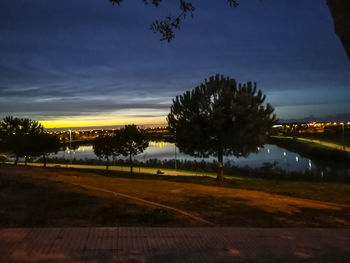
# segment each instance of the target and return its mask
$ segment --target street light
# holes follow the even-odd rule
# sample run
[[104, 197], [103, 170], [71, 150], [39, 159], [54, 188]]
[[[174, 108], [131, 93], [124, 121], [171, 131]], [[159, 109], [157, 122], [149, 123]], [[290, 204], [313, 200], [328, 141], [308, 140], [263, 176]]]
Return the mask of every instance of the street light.
[[69, 128], [70, 140], [70, 164], [72, 164], [72, 157], [71, 153], [72, 149], [72, 143], [71, 145], [72, 139], [72, 132]]
[[342, 124], [342, 139], [343, 149], [345, 152], [345, 142], [344, 127], [344, 122], [340, 123]]
[[176, 129], [175, 132], [175, 141], [174, 145], [175, 149], [175, 170], [177, 170], [177, 156], [176, 141]]

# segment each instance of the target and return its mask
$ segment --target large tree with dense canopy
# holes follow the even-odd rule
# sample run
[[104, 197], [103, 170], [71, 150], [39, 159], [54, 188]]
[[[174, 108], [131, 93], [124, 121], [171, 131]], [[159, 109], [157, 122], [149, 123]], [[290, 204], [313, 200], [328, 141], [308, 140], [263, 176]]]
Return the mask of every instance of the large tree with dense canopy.
[[277, 121], [273, 108], [268, 104], [264, 105], [265, 97], [261, 91], [257, 89], [256, 84], [251, 82], [244, 84], [237, 84], [235, 79], [218, 75], [214, 75], [191, 91], [188, 91], [174, 99], [167, 119], [171, 133], [174, 135], [177, 147], [184, 153], [189, 155], [201, 157], [216, 156], [218, 159], [218, 180], [223, 180], [223, 155], [233, 155], [237, 157], [246, 157], [252, 152], [256, 152], [258, 147], [263, 146], [266, 141], [270, 129]]

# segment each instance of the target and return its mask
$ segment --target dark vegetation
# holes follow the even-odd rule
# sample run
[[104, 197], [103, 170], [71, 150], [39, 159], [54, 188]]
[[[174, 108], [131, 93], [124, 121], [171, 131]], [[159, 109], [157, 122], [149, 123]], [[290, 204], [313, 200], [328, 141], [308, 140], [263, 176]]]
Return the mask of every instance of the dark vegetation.
[[37, 156], [42, 156], [45, 167], [46, 165], [46, 157], [48, 153], [57, 152], [60, 148], [60, 144], [58, 138], [44, 132], [44, 127], [37, 121], [25, 118], [15, 118], [8, 116], [3, 119], [0, 123], [0, 152], [10, 153], [15, 155], [15, 164], [17, 164], [19, 157], [25, 157], [25, 163], [31, 158]]
[[148, 137], [144, 130], [139, 129], [136, 125], [127, 125], [123, 128], [115, 131], [113, 135], [100, 136], [96, 138], [93, 144], [94, 153], [100, 158], [106, 159], [106, 170], [108, 170], [110, 159], [115, 157], [119, 155], [128, 156], [129, 160], [130, 172], [133, 173], [133, 160], [136, 155], [143, 152], [148, 146]]
[[100, 158], [105, 159], [106, 166], [106, 170], [108, 170], [110, 162], [110, 158], [116, 157], [116, 156], [120, 154], [116, 152], [116, 147], [118, 146], [116, 137], [107, 135], [105, 136], [100, 136], [95, 139], [93, 143], [93, 149], [96, 156]]
[[173, 136], [180, 151], [193, 156], [202, 157], [214, 156], [218, 158], [218, 180], [223, 180], [223, 156], [228, 155], [233, 155], [237, 157], [246, 157], [253, 152], [257, 152], [257, 148], [263, 146], [267, 140], [269, 131], [273, 125], [277, 123], [273, 108], [268, 104], [264, 105], [265, 97], [261, 90], [257, 90], [256, 83], [237, 84], [235, 79], [218, 75], [214, 75], [191, 91], [188, 91], [182, 95], [175, 98], [171, 107], [170, 112], [167, 118], [170, 132]]

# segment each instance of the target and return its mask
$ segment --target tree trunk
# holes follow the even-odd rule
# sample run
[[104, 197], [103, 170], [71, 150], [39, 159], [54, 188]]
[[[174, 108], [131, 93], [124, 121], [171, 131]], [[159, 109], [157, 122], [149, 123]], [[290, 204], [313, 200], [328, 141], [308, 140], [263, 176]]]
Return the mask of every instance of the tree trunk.
[[220, 147], [218, 151], [218, 166], [217, 177], [217, 181], [223, 181], [223, 153], [222, 147]]
[[20, 156], [16, 155], [15, 164], [16, 166], [18, 163], [19, 157]]
[[43, 163], [44, 161], [43, 167], [46, 168], [47, 162], [46, 158], [46, 154], [43, 154]]
[[107, 159], [106, 167], [106, 171], [108, 171], [109, 167], [109, 158], [107, 156], [106, 161]]
[[131, 153], [129, 158], [130, 162], [130, 171], [132, 175], [133, 173], [133, 168], [132, 159], [132, 155]]
[[25, 166], [27, 166], [27, 155], [25, 158]]

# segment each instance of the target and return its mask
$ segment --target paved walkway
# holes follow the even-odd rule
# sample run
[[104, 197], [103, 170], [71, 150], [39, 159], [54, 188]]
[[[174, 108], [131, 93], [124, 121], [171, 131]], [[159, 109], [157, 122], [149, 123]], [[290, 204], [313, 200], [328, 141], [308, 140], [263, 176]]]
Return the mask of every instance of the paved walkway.
[[20, 228], [0, 229], [0, 263], [32, 262], [49, 263], [67, 262], [71, 263], [79, 262], [94, 263], [101, 262], [105, 263], [118, 262], [196, 262], [200, 263], [231, 262], [327, 262], [335, 263], [340, 262], [350, 262], [350, 229], [293, 229], [229, 228], [159, 228], [123, 227], [121, 228], [44, 228], [26, 229]]
[[[216, 178], [216, 173], [197, 172], [191, 171], [177, 170], [165, 169], [161, 168], [162, 175], [171, 176], [179, 176], [177, 175], [186, 176], [207, 176], [211, 177]], [[47, 167], [66, 168], [82, 169], [103, 170], [107, 169], [105, 165], [94, 165], [72, 164], [49, 163], [48, 163], [47, 162]], [[148, 174], [157, 175], [158, 168], [136, 167], [134, 167], [133, 170], [134, 173], [143, 173]], [[126, 166], [114, 166], [112, 165], [108, 167], [110, 171], [119, 171], [130, 172], [130, 167]], [[43, 167], [43, 163], [27, 163], [27, 166]], [[19, 162], [18, 165], [24, 165], [24, 162]], [[13, 162], [6, 162], [6, 164], [13, 164]]]

